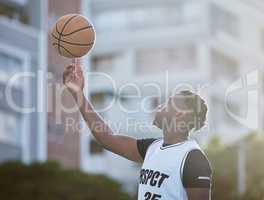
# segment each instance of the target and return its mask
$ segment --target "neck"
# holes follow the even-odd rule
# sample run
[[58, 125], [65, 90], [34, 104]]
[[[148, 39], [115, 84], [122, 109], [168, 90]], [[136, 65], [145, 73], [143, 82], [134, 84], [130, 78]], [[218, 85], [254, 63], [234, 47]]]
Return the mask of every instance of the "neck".
[[174, 132], [172, 133], [170, 132], [164, 131], [164, 143], [167, 144], [174, 144], [186, 141], [187, 139], [188, 141], [188, 134], [186, 133], [180, 133], [176, 132], [178, 133]]

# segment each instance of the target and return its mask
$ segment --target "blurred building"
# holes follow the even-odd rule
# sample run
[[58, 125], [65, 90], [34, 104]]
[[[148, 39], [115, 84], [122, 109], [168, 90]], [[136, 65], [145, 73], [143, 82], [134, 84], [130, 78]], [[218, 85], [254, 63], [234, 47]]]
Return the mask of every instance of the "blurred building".
[[0, 114], [0, 162], [11, 160], [20, 160], [27, 163], [34, 161], [41, 161], [46, 160], [46, 116], [45, 107], [46, 103], [45, 84], [46, 62], [46, 37], [45, 33], [46, 1], [34, 0], [1, 0], [0, 3], [0, 84], [1, 93]]
[[[226, 93], [234, 82], [239, 81], [241, 76], [250, 75], [251, 71], [263, 65], [263, 45], [264, 31], [263, 21], [264, 13], [262, 1], [245, 1], [189, 0], [182, 1], [162, 0], [127, 1], [115, 0], [110, 1], [102, 0], [85, 1], [83, 8], [84, 12], [94, 23], [97, 33], [97, 41], [92, 53], [86, 60], [87, 71], [95, 73], [89, 77], [87, 94], [95, 106], [104, 117], [109, 120], [117, 132], [137, 137], [156, 137], [161, 134], [158, 130], [147, 128], [137, 128], [140, 124], [151, 123], [154, 114], [145, 110], [152, 111], [161, 102], [168, 97], [176, 86], [178, 90], [188, 87], [193, 86], [194, 91], [199, 91], [206, 99], [209, 105], [208, 124], [203, 130], [203, 134], [198, 134], [197, 139], [204, 143], [213, 136], [219, 135], [224, 142], [233, 142], [250, 131], [247, 124], [238, 123], [229, 113], [246, 118], [249, 108], [260, 108], [259, 102], [253, 105], [248, 105], [247, 97], [249, 93], [246, 87], [255, 82], [259, 78], [255, 77], [248, 80], [248, 85], [241, 84], [241, 88], [230, 92], [231, 100], [226, 102]], [[126, 184], [129, 189], [137, 178], [137, 169], [136, 165], [100, 148], [95, 142], [92, 136], [81, 134], [81, 169], [91, 172], [108, 174]], [[263, 123], [261, 113], [255, 118], [260, 121], [255, 128], [259, 129]], [[155, 86], [160, 86], [161, 92]], [[139, 94], [137, 88], [141, 89]]]
[[[62, 74], [64, 69], [67, 65], [71, 64], [71, 60], [58, 55], [50, 41], [48, 44], [48, 70], [50, 77], [48, 83], [48, 145], [48, 159], [57, 161], [67, 168], [80, 168], [80, 138], [79, 134], [78, 125], [80, 121], [80, 116], [78, 111], [73, 113], [67, 113], [64, 108], [70, 108], [74, 106], [74, 102], [70, 94], [63, 88], [62, 81]], [[49, 0], [48, 19], [49, 31], [58, 19], [58, 18], [66, 14], [73, 13], [79, 13], [80, 7], [80, 1], [76, 0]], [[49, 42], [50, 40], [50, 34], [49, 36]]]
[[[102, 149], [95, 141], [87, 129], [80, 129], [79, 124], [83, 124], [78, 111], [69, 114], [63, 107], [72, 107], [74, 103], [72, 98], [62, 87], [62, 71], [72, 61], [58, 56], [47, 38], [48, 31], [58, 18], [64, 14], [81, 12], [92, 20], [97, 32], [97, 41], [94, 49], [84, 60], [84, 64], [87, 75], [86, 91], [93, 104], [117, 133], [129, 135], [137, 138], [160, 137], [161, 131], [151, 127], [155, 107], [164, 101], [174, 90], [191, 89], [200, 93], [209, 103], [208, 125], [195, 137], [202, 143], [206, 143], [212, 136], [219, 135], [224, 142], [233, 142], [249, 132], [250, 128], [263, 129], [263, 102], [263, 89], [253, 87], [262, 80], [261, 73], [256, 69], [264, 64], [264, 3], [260, 0], [224, 0], [220, 1], [214, 0], [136, 0], [132, 1], [116, 0], [51, 0], [47, 1], [37, 0], [0, 0], [0, 7], [0, 117], [0, 161], [11, 160], [21, 160], [25, 162], [49, 159], [59, 161], [64, 167], [79, 168], [91, 173], [104, 173], [122, 182], [127, 190], [133, 191], [137, 179], [139, 166]], [[257, 95], [259, 101], [249, 102], [248, 93], [261, 90]], [[248, 123], [247, 118], [249, 110], [257, 110], [257, 116]], [[32, 107], [37, 108], [29, 113], [21, 112], [20, 107]], [[48, 81], [47, 88], [48, 98], [46, 105], [46, 77]], [[226, 91], [230, 91], [230, 99], [226, 100]]]

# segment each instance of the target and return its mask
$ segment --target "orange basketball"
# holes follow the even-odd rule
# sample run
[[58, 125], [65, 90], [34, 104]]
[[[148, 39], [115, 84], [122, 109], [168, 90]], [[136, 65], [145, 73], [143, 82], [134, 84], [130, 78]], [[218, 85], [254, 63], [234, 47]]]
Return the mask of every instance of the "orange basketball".
[[95, 32], [94, 28], [90, 22], [84, 16], [77, 14], [68, 14], [58, 19], [58, 20], [52, 29], [51, 33], [52, 39], [52, 44], [58, 52], [61, 55], [68, 58], [72, 58], [81, 57], [88, 53], [94, 45], [95, 41]]

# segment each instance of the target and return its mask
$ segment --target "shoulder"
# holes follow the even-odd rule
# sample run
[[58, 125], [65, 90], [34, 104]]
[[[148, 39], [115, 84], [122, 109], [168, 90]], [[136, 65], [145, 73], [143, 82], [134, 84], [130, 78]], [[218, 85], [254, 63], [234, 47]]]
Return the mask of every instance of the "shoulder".
[[150, 138], [146, 138], [148, 139], [141, 139], [137, 140], [137, 145], [138, 151], [142, 158], [144, 159], [147, 151], [150, 145], [154, 143], [160, 139]]
[[200, 150], [198, 149], [194, 149], [196, 150], [191, 150], [187, 155], [183, 166], [182, 177], [182, 179], [184, 187], [189, 188], [210, 188], [211, 184], [212, 169], [209, 161], [205, 154]]

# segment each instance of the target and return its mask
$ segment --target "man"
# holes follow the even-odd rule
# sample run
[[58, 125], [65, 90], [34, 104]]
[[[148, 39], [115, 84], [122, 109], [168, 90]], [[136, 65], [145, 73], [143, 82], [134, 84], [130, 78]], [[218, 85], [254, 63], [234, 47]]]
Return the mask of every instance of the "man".
[[79, 107], [81, 113], [91, 132], [98, 142], [106, 149], [130, 160], [143, 164], [140, 174], [140, 179], [138, 197], [139, 200], [210, 200], [211, 176], [212, 172], [209, 162], [197, 143], [193, 140], [188, 139], [189, 133], [194, 130], [198, 130], [203, 126], [206, 119], [207, 108], [204, 101], [198, 96], [188, 91], [183, 91], [172, 97], [164, 104], [159, 106], [153, 124], [163, 130], [163, 138], [159, 139], [147, 139], [139, 140], [126, 136], [115, 134], [94, 109], [91, 104], [85, 97], [83, 93], [84, 83], [84, 77], [80, 65], [76, 63], [65, 68], [63, 76], [63, 82], [71, 93]]

